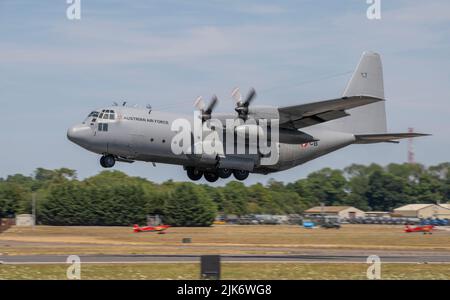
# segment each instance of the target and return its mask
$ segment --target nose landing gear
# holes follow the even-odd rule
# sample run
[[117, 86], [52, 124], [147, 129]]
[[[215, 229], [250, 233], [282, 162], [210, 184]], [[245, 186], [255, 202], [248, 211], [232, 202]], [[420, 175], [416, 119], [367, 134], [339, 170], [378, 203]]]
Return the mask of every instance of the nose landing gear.
[[100, 163], [102, 167], [106, 168], [110, 168], [114, 166], [116, 161], [114, 156], [109, 154], [109, 155], [102, 156], [100, 159]]

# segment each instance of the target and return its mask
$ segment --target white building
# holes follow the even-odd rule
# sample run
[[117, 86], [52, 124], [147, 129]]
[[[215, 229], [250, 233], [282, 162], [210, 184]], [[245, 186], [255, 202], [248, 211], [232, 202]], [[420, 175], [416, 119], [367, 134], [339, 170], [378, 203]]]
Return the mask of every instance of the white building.
[[348, 206], [316, 206], [304, 211], [305, 216], [306, 215], [313, 216], [332, 216], [342, 218], [346, 218], [350, 219], [360, 217], [365, 217], [365, 212], [354, 207]]
[[450, 208], [445, 204], [438, 205], [434, 204], [410, 204], [394, 209], [394, 215], [403, 217], [426, 218], [438, 218], [443, 219], [447, 218], [450, 219]]
[[15, 219], [16, 226], [33, 226], [34, 224], [34, 220], [33, 215], [29, 214], [19, 214], [21, 215], [16, 215], [16, 221]]

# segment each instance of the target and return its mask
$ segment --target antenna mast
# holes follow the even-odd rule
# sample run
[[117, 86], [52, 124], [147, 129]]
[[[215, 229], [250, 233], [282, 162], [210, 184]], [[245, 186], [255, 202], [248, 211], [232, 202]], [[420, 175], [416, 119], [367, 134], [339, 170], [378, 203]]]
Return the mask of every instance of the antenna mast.
[[[408, 163], [411, 164], [415, 164], [414, 152], [413, 147], [413, 138], [409, 138], [408, 141]], [[411, 127], [407, 129], [409, 133], [413, 133], [414, 131], [415, 130]]]

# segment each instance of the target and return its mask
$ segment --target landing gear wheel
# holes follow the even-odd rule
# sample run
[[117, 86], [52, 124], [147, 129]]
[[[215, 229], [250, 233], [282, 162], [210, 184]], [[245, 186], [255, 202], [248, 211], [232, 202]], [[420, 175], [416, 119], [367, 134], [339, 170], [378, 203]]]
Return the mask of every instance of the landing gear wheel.
[[104, 160], [104, 156], [103, 155], [100, 159], [100, 164], [103, 168], [107, 168], [106, 167]]
[[219, 177], [223, 179], [229, 178], [232, 174], [233, 173], [231, 169], [221, 168], [217, 171]]
[[106, 155], [101, 157], [100, 162], [101, 166], [105, 168], [110, 168], [114, 166], [115, 164], [115, 159], [113, 155]]
[[195, 181], [199, 180], [203, 176], [203, 172], [197, 169], [192, 167], [189, 167], [185, 170], [187, 170], [187, 175], [191, 180]]
[[217, 173], [211, 172], [205, 172], [204, 175], [205, 179], [209, 182], [213, 182], [217, 181], [219, 177]]
[[235, 170], [234, 169], [233, 174], [236, 179], [241, 181], [247, 179], [249, 175], [249, 171], [241, 170]]

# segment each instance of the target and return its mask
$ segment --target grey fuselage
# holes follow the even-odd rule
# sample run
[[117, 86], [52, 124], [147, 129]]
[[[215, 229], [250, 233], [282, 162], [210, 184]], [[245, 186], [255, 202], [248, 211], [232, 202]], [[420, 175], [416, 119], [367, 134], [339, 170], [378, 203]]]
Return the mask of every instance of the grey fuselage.
[[[183, 115], [140, 108], [135, 108], [123, 106], [113, 106], [96, 111], [97, 115], [88, 117], [84, 122], [71, 127], [67, 133], [69, 140], [90, 151], [101, 155], [110, 154], [125, 162], [140, 161], [198, 167], [206, 170], [216, 168], [213, 164], [186, 154], [174, 154], [171, 148], [171, 143], [176, 133], [171, 128], [173, 122], [178, 119], [186, 119], [192, 124], [194, 116]], [[296, 144], [278, 143], [279, 157], [276, 163], [269, 165], [261, 165], [259, 155], [251, 154], [235, 154], [231, 156], [253, 161], [253, 166], [250, 172], [265, 174], [285, 170], [296, 166], [351, 144], [355, 142], [355, 136], [351, 133], [333, 131], [320, 125], [305, 127], [300, 131], [314, 137], [315, 141]], [[236, 118], [236, 114], [213, 114], [212, 118], [222, 119], [227, 118]], [[114, 118], [102, 119], [97, 116], [103, 111], [113, 112]], [[274, 107], [272, 111], [277, 111]]]

